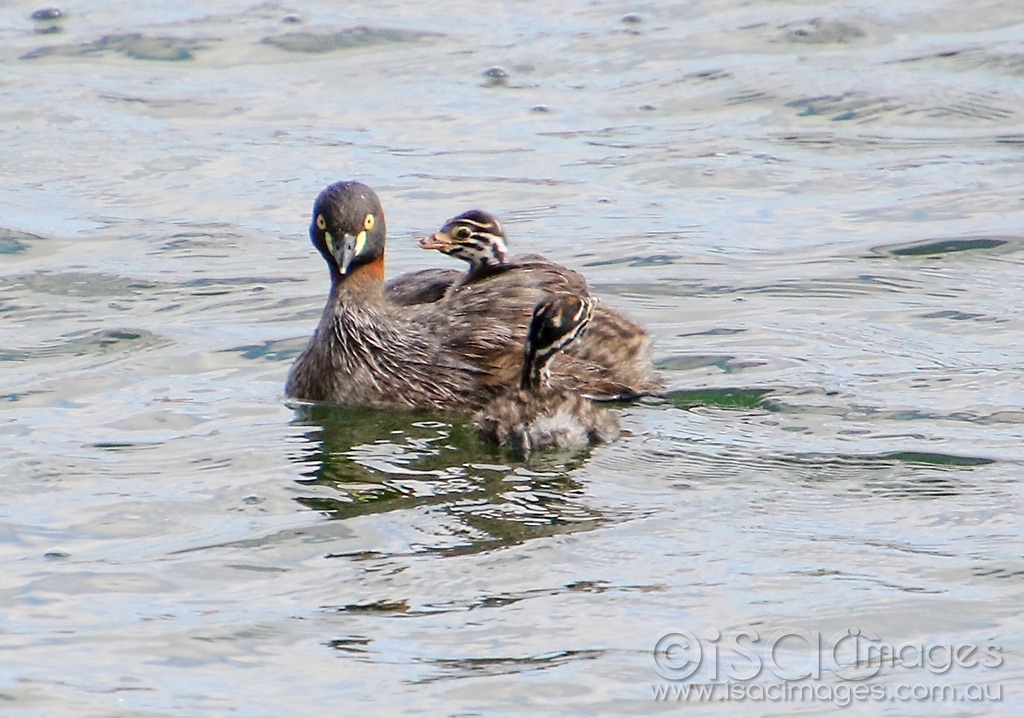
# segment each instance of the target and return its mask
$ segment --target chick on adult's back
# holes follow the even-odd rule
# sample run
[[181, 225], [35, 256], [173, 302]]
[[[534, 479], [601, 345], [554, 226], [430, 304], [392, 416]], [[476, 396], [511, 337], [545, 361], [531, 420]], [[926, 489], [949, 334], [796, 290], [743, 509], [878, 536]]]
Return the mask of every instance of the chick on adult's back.
[[494, 400], [474, 416], [473, 423], [485, 438], [498, 444], [508, 446], [525, 454], [532, 450], [581, 448], [591, 442], [608, 442], [620, 435], [617, 417], [608, 409], [598, 408], [578, 393], [554, 389], [549, 384], [550, 364], [558, 352], [575, 342], [593, 318], [594, 302], [591, 298], [564, 294], [550, 296], [539, 303], [534, 310], [523, 352], [522, 371], [519, 386]]
[[[450, 298], [497, 281], [513, 281], [525, 287], [532, 287], [538, 302], [546, 293], [578, 290], [546, 285], [547, 277], [561, 275], [576, 277], [583, 283], [582, 275], [535, 253], [508, 258], [507, 234], [497, 219], [488, 212], [475, 208], [448, 220], [442, 228], [420, 241], [420, 248], [436, 250], [469, 263], [469, 269], [452, 283], [444, 296]], [[616, 366], [616, 375], [622, 382], [618, 391], [605, 393], [626, 396], [655, 391], [661, 388], [661, 382], [654, 371], [652, 360], [653, 348], [650, 335], [643, 327], [615, 309], [598, 304], [586, 335], [567, 350], [574, 357], [602, 366]], [[539, 273], [538, 268], [547, 268], [547, 273]]]

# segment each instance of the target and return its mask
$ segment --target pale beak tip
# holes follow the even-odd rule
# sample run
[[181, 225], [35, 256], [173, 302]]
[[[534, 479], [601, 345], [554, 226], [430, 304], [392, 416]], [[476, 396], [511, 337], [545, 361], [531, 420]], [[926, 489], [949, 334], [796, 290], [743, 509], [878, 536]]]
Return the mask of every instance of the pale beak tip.
[[423, 249], [444, 251], [448, 246], [447, 236], [439, 232], [435, 232], [434, 234], [423, 238], [419, 242], [419, 246]]

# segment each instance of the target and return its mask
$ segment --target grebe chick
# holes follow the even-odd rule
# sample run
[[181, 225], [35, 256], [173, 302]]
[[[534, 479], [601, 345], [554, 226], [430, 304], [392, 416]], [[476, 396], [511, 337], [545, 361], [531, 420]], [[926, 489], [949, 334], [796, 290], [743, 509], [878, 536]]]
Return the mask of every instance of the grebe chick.
[[[576, 273], [540, 255], [530, 254], [508, 258], [507, 236], [500, 222], [492, 214], [475, 208], [448, 220], [442, 228], [420, 241], [420, 248], [433, 249], [468, 262], [470, 267], [443, 295], [449, 297], [486, 282], [489, 278], [502, 273], [511, 273], [521, 284], [534, 286], [542, 294], [567, 291], [558, 287], [546, 286], [539, 281], [535, 268], [544, 267], [575, 275]], [[619, 393], [618, 398], [634, 396], [655, 392], [664, 387], [653, 369], [653, 344], [649, 333], [640, 325], [614, 309], [598, 303], [586, 335], [568, 350], [573, 356], [604, 366], [617, 366], [621, 376], [628, 377], [629, 388]], [[583, 293], [570, 289], [569, 293]]]
[[[480, 210], [471, 210], [449, 220], [439, 231], [419, 241], [422, 249], [433, 249], [467, 262], [471, 267], [449, 291], [455, 291], [460, 286], [478, 278], [510, 266], [507, 262], [507, 249], [505, 232], [498, 220], [491, 214]], [[543, 259], [534, 254], [531, 259]]]
[[598, 408], [580, 394], [553, 389], [549, 384], [550, 365], [557, 353], [578, 339], [592, 319], [595, 302], [592, 298], [561, 294], [546, 297], [535, 308], [524, 347], [522, 371], [518, 388], [494, 400], [474, 416], [473, 424], [485, 438], [500, 445], [508, 446], [525, 455], [533, 450], [582, 448], [590, 442], [607, 442], [619, 437], [618, 417], [608, 409]]

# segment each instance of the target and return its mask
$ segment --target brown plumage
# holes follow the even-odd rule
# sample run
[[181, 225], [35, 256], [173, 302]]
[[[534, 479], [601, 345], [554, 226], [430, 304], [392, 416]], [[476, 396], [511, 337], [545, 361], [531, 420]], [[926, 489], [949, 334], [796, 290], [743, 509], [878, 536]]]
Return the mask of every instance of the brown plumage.
[[486, 439], [525, 454], [533, 450], [581, 448], [591, 442], [607, 442], [619, 436], [618, 418], [610, 410], [596, 407], [580, 394], [554, 389], [549, 384], [549, 364], [559, 351], [575, 342], [593, 318], [594, 299], [571, 295], [552, 295], [538, 303], [534, 311], [524, 348], [519, 387], [493, 400], [474, 416], [473, 424]]
[[411, 305], [435, 302], [443, 298], [455, 283], [461, 281], [464, 273], [454, 269], [428, 268], [404, 274], [387, 281], [384, 286], [384, 296], [391, 303], [401, 305]]
[[[586, 284], [581, 275], [548, 263], [500, 273], [469, 285], [438, 302], [401, 306], [384, 296], [383, 263], [386, 234], [384, 215], [378, 199], [370, 188], [358, 182], [340, 182], [326, 188], [316, 199], [310, 231], [312, 242], [326, 260], [331, 276], [331, 292], [314, 334], [290, 370], [285, 393], [297, 399], [369, 406], [398, 406], [443, 409], [477, 409], [518, 381], [527, 326], [541, 288], [586, 297]], [[552, 386], [602, 396], [647, 390], [648, 384], [633, 385], [635, 372], [614, 362], [562, 355], [553, 365]]]
[[[449, 297], [478, 283], [491, 281], [497, 275], [507, 272], [513, 273], [519, 282], [534, 289], [538, 301], [547, 293], [563, 290], [557, 286], [548, 286], [536, 280], [542, 275], [530, 273], [531, 268], [544, 267], [576, 277], [586, 286], [582, 276], [537, 254], [530, 254], [508, 259], [507, 237], [499, 221], [489, 213], [476, 208], [452, 218], [439, 231], [420, 241], [421, 248], [437, 250], [468, 262], [471, 266], [444, 294]], [[653, 346], [649, 333], [641, 326], [614, 309], [598, 304], [586, 335], [567, 350], [570, 356], [603, 366], [617, 367], [616, 375], [623, 382], [614, 395], [627, 396], [652, 392], [662, 387], [660, 379], [655, 375], [652, 362]]]

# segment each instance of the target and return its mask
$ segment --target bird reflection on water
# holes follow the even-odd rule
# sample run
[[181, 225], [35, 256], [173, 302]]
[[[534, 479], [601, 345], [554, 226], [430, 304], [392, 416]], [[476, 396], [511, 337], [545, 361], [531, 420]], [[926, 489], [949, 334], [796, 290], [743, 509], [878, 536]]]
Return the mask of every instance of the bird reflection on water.
[[303, 445], [291, 458], [305, 467], [298, 482], [309, 490], [296, 500], [335, 519], [400, 511], [428, 512], [447, 527], [433, 535], [443, 541], [409, 550], [469, 553], [518, 543], [534, 537], [588, 530], [600, 524], [606, 518], [586, 502], [585, 487], [573, 475], [586, 462], [590, 450], [532, 455], [526, 462], [509, 462], [508, 453], [483, 441], [469, 425], [467, 415], [417, 411], [405, 412], [315, 404], [298, 405], [295, 424], [309, 428], [302, 436]]

